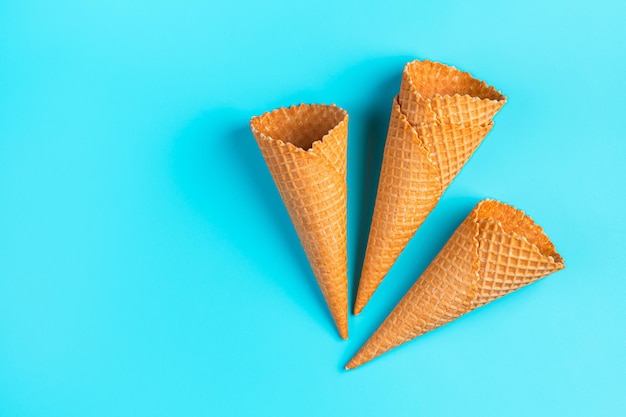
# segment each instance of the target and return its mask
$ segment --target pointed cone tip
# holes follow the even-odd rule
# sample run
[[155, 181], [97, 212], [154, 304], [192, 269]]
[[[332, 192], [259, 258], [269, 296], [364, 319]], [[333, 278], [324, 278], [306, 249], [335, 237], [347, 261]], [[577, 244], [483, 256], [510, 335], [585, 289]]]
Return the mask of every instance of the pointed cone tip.
[[363, 364], [357, 357], [359, 352], [356, 352], [346, 364], [344, 368], [346, 371], [355, 369]]
[[343, 340], [348, 340], [348, 330], [346, 327], [345, 329], [341, 329], [339, 332], [342, 339]]
[[353, 308], [353, 314], [356, 316], [360, 314], [367, 303], [368, 303], [369, 299], [364, 301], [362, 295], [362, 293], [358, 291], [357, 294], [355, 302]]

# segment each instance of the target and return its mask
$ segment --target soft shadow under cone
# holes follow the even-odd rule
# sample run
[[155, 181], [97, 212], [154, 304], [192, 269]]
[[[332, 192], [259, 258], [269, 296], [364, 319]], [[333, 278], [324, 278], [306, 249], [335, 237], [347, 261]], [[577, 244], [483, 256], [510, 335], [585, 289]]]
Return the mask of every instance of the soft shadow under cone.
[[367, 303], [409, 241], [435, 206], [448, 186], [469, 159], [493, 126], [491, 119], [504, 104], [506, 98], [492, 87], [453, 67], [427, 61], [414, 61], [405, 66], [400, 93], [394, 100], [381, 170], [373, 217], [354, 310], [354, 314], [359, 314]]
[[292, 221], [342, 339], [348, 339], [348, 299], [346, 237], [346, 174], [348, 114], [337, 106], [313, 105], [300, 105], [276, 110], [251, 119], [251, 128]]
[[473, 310], [565, 267], [563, 260], [543, 230], [521, 211], [498, 201], [482, 200], [459, 227], [422, 275], [371, 337], [348, 363], [345, 369], [353, 369], [402, 344], [451, 321]]

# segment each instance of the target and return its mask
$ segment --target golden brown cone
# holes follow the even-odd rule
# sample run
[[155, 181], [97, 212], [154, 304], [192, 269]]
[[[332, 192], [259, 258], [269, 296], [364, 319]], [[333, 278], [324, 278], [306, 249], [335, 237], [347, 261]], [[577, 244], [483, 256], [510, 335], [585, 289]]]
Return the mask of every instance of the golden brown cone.
[[427, 332], [443, 325], [473, 310], [565, 267], [563, 260], [541, 228], [522, 212], [509, 205], [494, 200], [482, 200], [459, 227], [422, 275], [402, 299], [387, 318], [345, 367], [353, 369], [394, 348]]
[[389, 126], [372, 222], [354, 310], [358, 315], [414, 233], [437, 203], [442, 191], [441, 181], [434, 163], [429, 157], [429, 153], [415, 131], [400, 110], [398, 103], [394, 101]]
[[346, 240], [346, 175], [348, 114], [334, 105], [303, 105], [281, 108], [251, 119], [251, 128], [289, 214], [342, 339], [348, 338], [348, 296]]
[[437, 124], [412, 126], [402, 112], [396, 99], [393, 105], [370, 232], [354, 310], [355, 315], [360, 313], [382, 281], [402, 251], [437, 203], [447, 187], [480, 144], [492, 127], [493, 123], [481, 126], [473, 126], [465, 124]]
[[[382, 281], [401, 252], [435, 206], [445, 190], [477, 148], [493, 126], [491, 119], [504, 104], [507, 98], [492, 87], [453, 67], [428, 61], [412, 61], [405, 66], [400, 93], [394, 100], [370, 233], [354, 309], [355, 315], [360, 313]], [[408, 140], [417, 141], [420, 145], [411, 145]]]

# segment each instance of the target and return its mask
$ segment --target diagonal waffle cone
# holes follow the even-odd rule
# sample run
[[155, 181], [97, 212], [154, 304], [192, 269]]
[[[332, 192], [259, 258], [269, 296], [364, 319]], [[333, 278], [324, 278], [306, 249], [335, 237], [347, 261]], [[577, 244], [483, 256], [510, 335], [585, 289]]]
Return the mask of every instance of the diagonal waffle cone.
[[375, 207], [354, 310], [355, 315], [360, 313], [409, 241], [438, 202], [442, 194], [494, 125], [491, 118], [505, 102], [505, 97], [491, 87], [452, 67], [426, 61], [413, 61], [405, 67], [400, 93], [394, 101], [383, 159]]
[[503, 203], [491, 200], [482, 200], [459, 227], [422, 275], [402, 299], [383, 323], [349, 362], [345, 369], [353, 369], [394, 348], [425, 333], [443, 325], [473, 310], [565, 267], [563, 260], [541, 228], [521, 211]]
[[346, 237], [346, 174], [348, 114], [337, 106], [313, 105], [300, 105], [275, 110], [251, 119], [251, 128], [292, 221], [341, 337], [347, 340], [348, 332], [348, 303]]

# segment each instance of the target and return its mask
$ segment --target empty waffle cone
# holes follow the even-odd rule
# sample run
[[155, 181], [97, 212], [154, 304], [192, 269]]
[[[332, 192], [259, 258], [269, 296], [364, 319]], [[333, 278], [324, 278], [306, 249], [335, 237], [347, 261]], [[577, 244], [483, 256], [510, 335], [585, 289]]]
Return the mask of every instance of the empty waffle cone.
[[346, 174], [348, 114], [334, 105], [303, 105], [281, 108], [251, 119], [251, 128], [292, 221], [341, 337], [347, 340], [348, 332], [348, 302], [346, 236]]
[[371, 227], [354, 309], [354, 314], [359, 314], [367, 303], [409, 241], [438, 202], [445, 190], [493, 127], [491, 119], [505, 102], [506, 98], [493, 88], [452, 67], [428, 61], [414, 61], [405, 66], [400, 92], [393, 104]]
[[491, 200], [485, 200], [480, 202], [458, 228], [436, 257], [383, 323], [349, 362], [345, 369], [353, 369], [402, 344], [451, 321], [477, 308], [565, 267], [563, 260], [543, 230], [521, 211], [503, 203]]
[[384, 153], [374, 211], [366, 252], [354, 309], [355, 315], [360, 313], [409, 241], [436, 205], [447, 187], [480, 144], [492, 127], [493, 123], [475, 126], [464, 124], [424, 124], [416, 126], [411, 125], [403, 113], [397, 100], [394, 100]]

